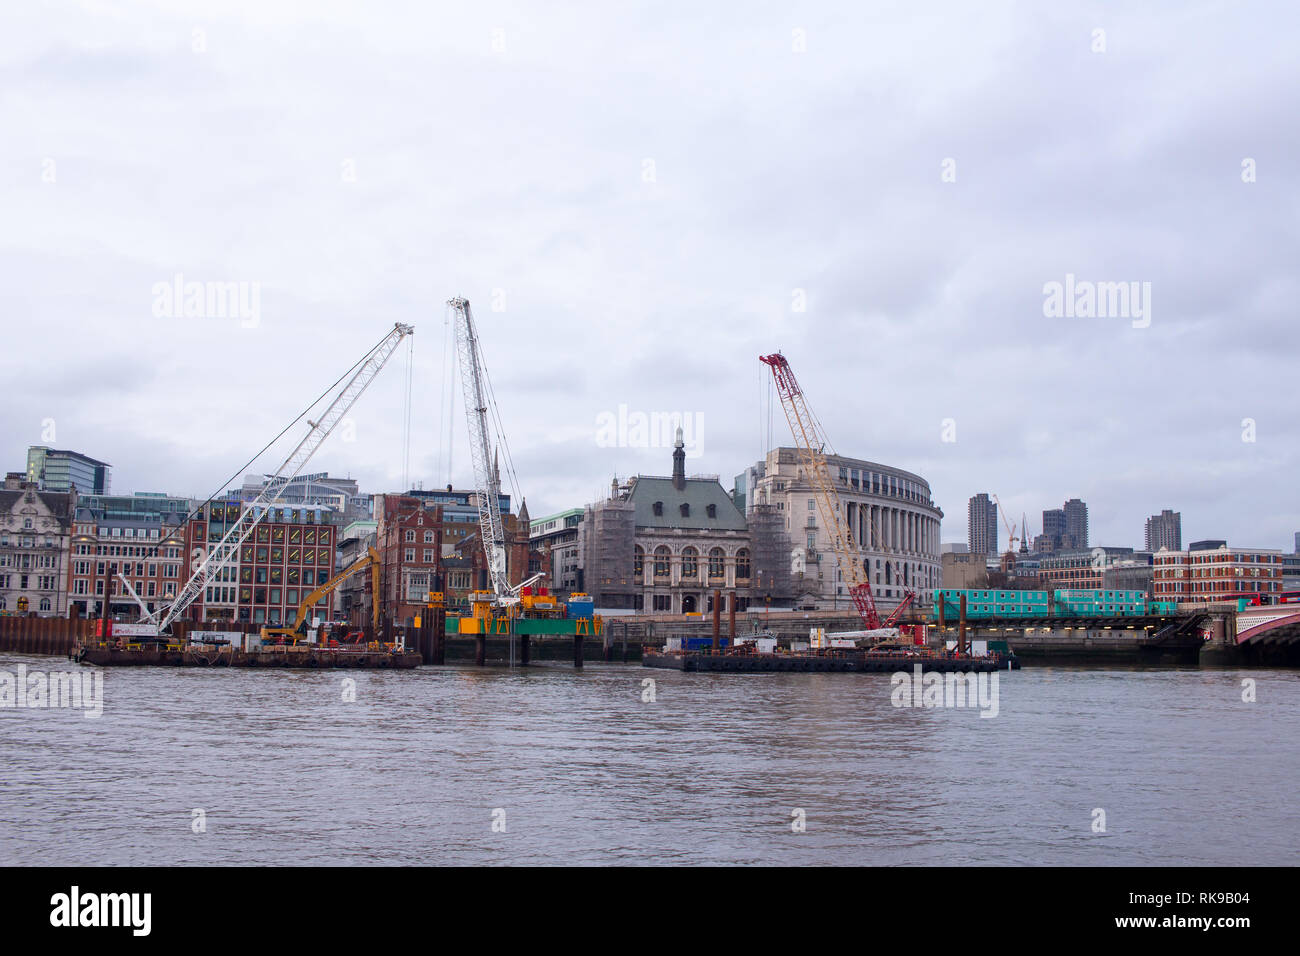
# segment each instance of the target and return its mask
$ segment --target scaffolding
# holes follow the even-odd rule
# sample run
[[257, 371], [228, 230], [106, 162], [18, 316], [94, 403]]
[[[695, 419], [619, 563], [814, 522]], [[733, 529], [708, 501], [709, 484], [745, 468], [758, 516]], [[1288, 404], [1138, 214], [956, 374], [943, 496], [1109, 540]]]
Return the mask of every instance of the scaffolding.
[[782, 513], [774, 505], [760, 504], [751, 506], [748, 522], [755, 577], [751, 606], [761, 606], [770, 597], [772, 603], [779, 605], [792, 601], [795, 596], [791, 571], [791, 541], [785, 529]]
[[620, 498], [611, 498], [586, 507], [579, 531], [584, 573], [583, 587], [593, 598], [598, 607], [628, 609], [635, 607], [635, 598], [639, 591], [634, 575], [635, 506], [628, 501]]

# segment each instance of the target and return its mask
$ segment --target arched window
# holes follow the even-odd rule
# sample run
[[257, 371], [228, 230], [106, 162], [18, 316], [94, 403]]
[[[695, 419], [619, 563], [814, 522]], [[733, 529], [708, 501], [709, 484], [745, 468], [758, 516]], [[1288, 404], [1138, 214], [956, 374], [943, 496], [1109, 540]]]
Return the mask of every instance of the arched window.
[[661, 577], [668, 577], [670, 573], [670, 551], [668, 547], [661, 545], [655, 549], [654, 556], [654, 574], [656, 578]]
[[722, 548], [716, 547], [709, 551], [708, 568], [708, 575], [710, 580], [721, 579], [725, 577], [725, 556]]
[[699, 566], [698, 553], [696, 548], [689, 546], [682, 550], [682, 576], [683, 580], [698, 581]]
[[38, 609], [43, 612], [49, 612], [52, 608], [50, 598], [42, 598]]
[[6, 597], [0, 596], [0, 611], [7, 610], [7, 602]]
[[635, 546], [634, 557], [634, 577], [638, 582], [642, 580], [644, 576], [644, 559], [645, 555], [642, 546]]
[[741, 549], [737, 552], [736, 559], [736, 581], [749, 580], [751, 573], [750, 558], [748, 549]]

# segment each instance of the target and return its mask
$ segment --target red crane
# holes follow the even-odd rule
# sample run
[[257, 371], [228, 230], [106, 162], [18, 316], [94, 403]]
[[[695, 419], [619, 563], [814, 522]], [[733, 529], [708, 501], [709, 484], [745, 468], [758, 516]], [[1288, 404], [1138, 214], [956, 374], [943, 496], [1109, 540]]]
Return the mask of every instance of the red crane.
[[[842, 577], [867, 629], [874, 630], [882, 627], [864, 560], [849, 527], [838, 493], [831, 479], [823, 450], [827, 443], [786, 358], [779, 353], [759, 357], [771, 369], [786, 416], [789, 422], [803, 468], [813, 486], [820, 516], [831, 538], [832, 545]], [[891, 617], [894, 621], [905, 603], [907, 599]]]

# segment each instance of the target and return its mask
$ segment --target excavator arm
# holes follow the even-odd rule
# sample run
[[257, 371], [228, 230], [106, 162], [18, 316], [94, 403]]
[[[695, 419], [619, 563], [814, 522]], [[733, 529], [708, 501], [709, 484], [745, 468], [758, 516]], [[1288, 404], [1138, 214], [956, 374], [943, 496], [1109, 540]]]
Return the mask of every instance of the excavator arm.
[[366, 554], [308, 594], [300, 603], [292, 630], [298, 632], [302, 630], [307, 616], [311, 608], [322, 598], [331, 593], [350, 576], [367, 568], [372, 568], [372, 579], [376, 584], [375, 596], [371, 603], [378, 609], [378, 597], [377, 578], [379, 566], [379, 555], [375, 548], [370, 547]]

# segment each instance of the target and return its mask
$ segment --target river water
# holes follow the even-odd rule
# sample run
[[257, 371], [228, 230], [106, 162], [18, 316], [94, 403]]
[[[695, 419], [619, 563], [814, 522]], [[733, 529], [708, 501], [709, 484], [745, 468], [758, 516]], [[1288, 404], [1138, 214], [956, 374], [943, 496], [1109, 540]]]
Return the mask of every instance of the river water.
[[[1300, 672], [1287, 670], [1034, 668], [999, 675], [997, 717], [981, 718], [979, 708], [895, 708], [888, 674], [695, 675], [623, 665], [534, 666], [526, 670], [451, 668], [406, 672], [105, 669], [103, 717], [90, 720], [77, 710], [0, 709], [0, 865], [199, 864], [799, 864], [1294, 865], [1300, 861]], [[58, 658], [0, 655], [0, 671], [81, 669]], [[1256, 681], [1254, 703], [1241, 699], [1246, 678]], [[355, 680], [355, 700], [345, 700], [346, 677]]]

